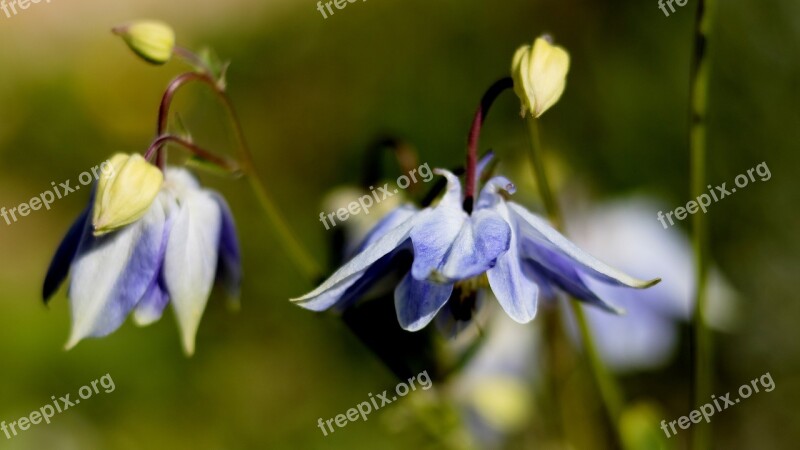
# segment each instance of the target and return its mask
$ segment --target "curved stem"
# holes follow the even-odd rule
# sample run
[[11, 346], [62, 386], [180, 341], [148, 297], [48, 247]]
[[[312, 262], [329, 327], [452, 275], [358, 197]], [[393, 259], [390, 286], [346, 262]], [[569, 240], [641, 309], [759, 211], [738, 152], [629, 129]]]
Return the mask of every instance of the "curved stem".
[[[321, 274], [321, 270], [315, 261], [296, 239], [275, 204], [272, 200], [254, 168], [252, 156], [246, 144], [240, 122], [230, 99], [225, 91], [209, 73], [190, 72], [177, 76], [169, 85], [162, 99], [159, 110], [158, 127], [158, 134], [162, 135], [167, 126], [169, 109], [175, 94], [180, 87], [192, 81], [199, 81], [209, 86], [215, 93], [222, 103], [233, 130], [238, 154], [242, 168], [270, 222], [278, 233], [280, 242], [294, 262], [304, 273], [308, 278], [313, 280]], [[163, 158], [163, 152], [159, 151], [159, 159]]]
[[[613, 426], [618, 444], [622, 442], [620, 439], [618, 422], [623, 404], [621, 393], [615, 381], [602, 360], [592, 337], [591, 331], [582, 306], [575, 299], [569, 299], [570, 308], [576, 319], [586, 357], [593, 375], [596, 381], [600, 396], [608, 417]], [[531, 134], [531, 150], [530, 154], [534, 169], [537, 185], [548, 216], [556, 228], [563, 232], [563, 220], [560, 209], [546, 176], [546, 170], [543, 163], [542, 150], [538, 127], [537, 119], [530, 117], [528, 123]]]
[[231, 172], [236, 172], [240, 169], [235, 162], [223, 157], [218, 156], [204, 149], [189, 141], [174, 135], [162, 135], [154, 140], [144, 155], [145, 159], [150, 160], [155, 152], [157, 154], [166, 143], [171, 142], [176, 143], [193, 154]]
[[467, 150], [467, 156], [465, 182], [466, 186], [464, 201], [464, 209], [469, 213], [471, 213], [477, 186], [476, 178], [476, 174], [478, 147], [480, 134], [483, 123], [491, 107], [494, 102], [504, 90], [513, 88], [513, 81], [511, 77], [507, 77], [499, 80], [490, 86], [483, 96], [480, 104], [476, 111], [468, 137]]
[[[706, 138], [706, 110], [709, 79], [709, 61], [707, 51], [707, 37], [710, 32], [714, 0], [699, 0], [695, 26], [694, 47], [694, 54], [690, 70], [690, 131], [689, 146], [691, 165], [691, 191], [693, 196], [697, 197], [706, 190], [706, 161], [707, 157]], [[694, 215], [692, 221], [693, 243], [695, 258], [695, 300], [692, 324], [693, 348], [693, 363], [691, 405], [695, 405], [711, 396], [713, 355], [712, 340], [704, 318], [709, 252], [707, 215]], [[712, 444], [710, 425], [694, 427], [692, 431], [692, 448], [699, 449], [711, 448]]]
[[166, 130], [169, 118], [168, 113], [175, 95], [182, 86], [193, 81], [199, 81], [208, 84], [212, 89], [217, 90], [216, 82], [206, 74], [195, 72], [188, 72], [177, 76], [170, 82], [162, 97], [159, 107], [157, 123], [157, 136], [163, 135]]
[[[207, 77], [199, 73], [189, 72], [177, 76], [170, 82], [162, 97], [159, 107], [157, 122], [157, 126], [156, 137], [164, 135], [167, 129], [169, 117], [169, 111], [175, 95], [182, 86], [190, 82], [195, 80], [208, 82]], [[166, 155], [159, 146], [157, 156], [157, 165], [164, 171], [166, 163]], [[212, 85], [215, 84], [211, 80]]]

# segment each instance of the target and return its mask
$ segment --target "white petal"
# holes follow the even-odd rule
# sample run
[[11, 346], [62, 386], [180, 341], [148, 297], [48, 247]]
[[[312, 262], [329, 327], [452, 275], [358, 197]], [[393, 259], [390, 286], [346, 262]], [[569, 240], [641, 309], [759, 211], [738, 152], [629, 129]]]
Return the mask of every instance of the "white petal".
[[197, 190], [187, 190], [179, 195], [179, 206], [169, 238], [163, 268], [164, 279], [178, 323], [181, 332], [184, 351], [190, 356], [194, 351], [196, 333], [214, 283], [218, 259], [218, 246], [222, 219], [219, 205], [210, 193]]

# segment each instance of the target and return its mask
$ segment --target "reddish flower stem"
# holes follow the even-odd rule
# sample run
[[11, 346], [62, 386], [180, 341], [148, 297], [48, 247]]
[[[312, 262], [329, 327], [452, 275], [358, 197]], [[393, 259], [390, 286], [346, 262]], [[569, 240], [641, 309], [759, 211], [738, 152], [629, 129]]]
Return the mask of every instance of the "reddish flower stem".
[[168, 142], [173, 142], [195, 155], [230, 171], [235, 172], [239, 170], [238, 165], [234, 162], [222, 157], [216, 155], [211, 152], [204, 149], [185, 139], [172, 135], [161, 135], [154, 140], [143, 157], [148, 160], [153, 157], [153, 153], [161, 154], [163, 146]]
[[484, 121], [491, 107], [494, 102], [504, 90], [513, 88], [513, 81], [511, 77], [505, 77], [492, 84], [484, 94], [480, 104], [476, 111], [468, 137], [466, 171], [465, 179], [466, 187], [464, 201], [464, 210], [471, 214], [474, 202], [475, 193], [477, 186], [476, 179], [478, 147], [481, 129]]
[[[165, 135], [166, 129], [168, 124], [170, 108], [175, 95], [182, 86], [193, 81], [200, 81], [209, 85], [216, 91], [219, 89], [215, 80], [205, 73], [187, 72], [176, 77], [170, 82], [162, 97], [159, 107], [156, 137], [161, 137]], [[166, 158], [161, 146], [157, 150], [157, 164], [162, 170], [165, 168]]]

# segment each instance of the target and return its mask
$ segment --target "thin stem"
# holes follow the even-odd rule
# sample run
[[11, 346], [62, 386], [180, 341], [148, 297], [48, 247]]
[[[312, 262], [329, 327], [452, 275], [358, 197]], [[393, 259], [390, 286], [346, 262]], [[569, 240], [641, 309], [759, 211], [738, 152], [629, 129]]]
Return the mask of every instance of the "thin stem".
[[544, 331], [547, 344], [546, 351], [544, 355], [546, 365], [548, 369], [548, 375], [545, 381], [545, 389], [541, 389], [544, 406], [549, 413], [544, 418], [547, 429], [552, 430], [553, 441], [560, 441], [566, 434], [564, 424], [566, 420], [571, 420], [564, 412], [564, 406], [562, 400], [564, 389], [565, 380], [573, 365], [568, 359], [569, 353], [565, 350], [566, 344], [561, 321], [557, 314], [558, 310], [554, 309], [546, 312], [543, 316]]
[[[174, 95], [180, 87], [192, 81], [199, 81], [211, 87], [223, 105], [233, 130], [238, 155], [242, 166], [242, 170], [247, 177], [268, 219], [278, 233], [280, 242], [294, 262], [304, 273], [310, 279], [315, 279], [322, 273], [317, 263], [296, 239], [271, 198], [255, 170], [251, 154], [246, 144], [240, 122], [230, 99], [225, 91], [209, 73], [190, 72], [178, 76], [169, 85], [162, 99], [159, 110], [158, 127], [158, 134], [162, 135], [167, 126], [168, 114]], [[159, 152], [160, 159], [163, 153]]]
[[532, 144], [531, 149], [530, 156], [533, 167], [538, 190], [541, 196], [544, 207], [549, 219], [557, 229], [562, 229], [562, 218], [560, 208], [552, 192], [545, 167], [541, 150], [536, 150], [542, 148], [538, 123], [538, 119], [529, 114], [527, 122]]
[[218, 156], [209, 151], [204, 149], [189, 141], [174, 135], [162, 135], [155, 139], [145, 153], [144, 158], [148, 160], [152, 158], [153, 154], [157, 154], [166, 143], [171, 142], [175, 143], [197, 156], [231, 172], [236, 172], [240, 169], [235, 162], [223, 157]]
[[483, 123], [491, 107], [494, 102], [504, 90], [513, 88], [513, 81], [511, 77], [507, 77], [499, 80], [490, 86], [483, 96], [480, 104], [476, 111], [468, 137], [467, 150], [467, 156], [465, 182], [466, 186], [464, 204], [465, 210], [470, 214], [474, 201], [475, 193], [477, 185], [476, 180], [476, 172], [478, 148], [480, 134]]
[[157, 136], [161, 136], [165, 133], [168, 123], [169, 117], [168, 113], [175, 95], [180, 88], [186, 84], [193, 81], [199, 81], [207, 84], [216, 91], [218, 87], [215, 81], [209, 75], [195, 72], [188, 72], [177, 76], [170, 82], [162, 97], [159, 107], [157, 126]]
[[[162, 97], [159, 107], [157, 122], [157, 126], [156, 137], [164, 135], [167, 129], [169, 117], [169, 111], [175, 95], [182, 86], [192, 81], [200, 81], [209, 82], [208, 77], [199, 73], [189, 72], [177, 76], [170, 82]], [[166, 153], [159, 147], [157, 155], [157, 164], [163, 171], [166, 164]], [[211, 80], [212, 87], [215, 87], [215, 83]]]
[[[689, 146], [691, 166], [691, 196], [698, 197], [706, 190], [706, 162], [707, 158], [706, 119], [709, 78], [709, 62], [707, 50], [707, 36], [711, 30], [714, 0], [699, 0], [695, 23], [694, 54], [690, 69], [690, 125]], [[695, 405], [711, 396], [713, 359], [713, 342], [705, 320], [706, 293], [709, 249], [708, 236], [708, 223], [706, 214], [693, 215], [692, 225], [696, 283], [694, 296], [695, 300], [692, 324], [693, 350], [693, 360], [692, 389], [690, 405]], [[697, 449], [711, 448], [712, 442], [710, 425], [695, 427], [692, 431], [692, 448]]]
[[[620, 390], [602, 360], [592, 337], [591, 331], [582, 308], [576, 300], [571, 299], [569, 303], [578, 325], [580, 336], [589, 365], [597, 384], [606, 412], [616, 434], [616, 439], [621, 443], [618, 422], [623, 404]], [[543, 163], [542, 148], [536, 119], [531, 117], [528, 123], [531, 134], [531, 148], [530, 157], [533, 164], [538, 188], [548, 216], [556, 228], [563, 231], [563, 219], [558, 205], [546, 175], [546, 170]]]
[[621, 415], [623, 403], [621, 392], [617, 384], [605, 365], [599, 353], [592, 337], [591, 331], [582, 306], [578, 301], [572, 300], [570, 303], [571, 310], [575, 316], [589, 364], [597, 382], [606, 412], [614, 427], [615, 431], [618, 430], [618, 421]]
[[196, 68], [200, 69], [204, 72], [213, 76], [213, 73], [211, 69], [202, 58], [201, 58], [192, 51], [180, 46], [175, 46], [173, 49], [173, 53], [177, 56], [181, 58], [190, 65]]

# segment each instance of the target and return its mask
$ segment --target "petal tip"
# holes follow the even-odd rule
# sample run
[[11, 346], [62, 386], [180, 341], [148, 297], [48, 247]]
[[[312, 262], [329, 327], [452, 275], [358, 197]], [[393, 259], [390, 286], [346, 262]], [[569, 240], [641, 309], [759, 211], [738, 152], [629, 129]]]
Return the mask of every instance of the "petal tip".
[[662, 280], [660, 277], [649, 280], [644, 280], [639, 282], [636, 287], [638, 289], [645, 289], [656, 285], [660, 283]]
[[82, 338], [77, 336], [73, 334], [68, 340], [66, 344], [64, 345], [64, 349], [65, 351], [69, 351], [73, 349], [82, 339]]
[[133, 313], [133, 321], [136, 326], [141, 327], [145, 327], [150, 325], [158, 321], [160, 317], [158, 317], [142, 313], [138, 310]]
[[194, 356], [195, 350], [195, 340], [194, 335], [190, 337], [185, 337], [182, 341], [182, 346], [184, 354], [188, 359]]

